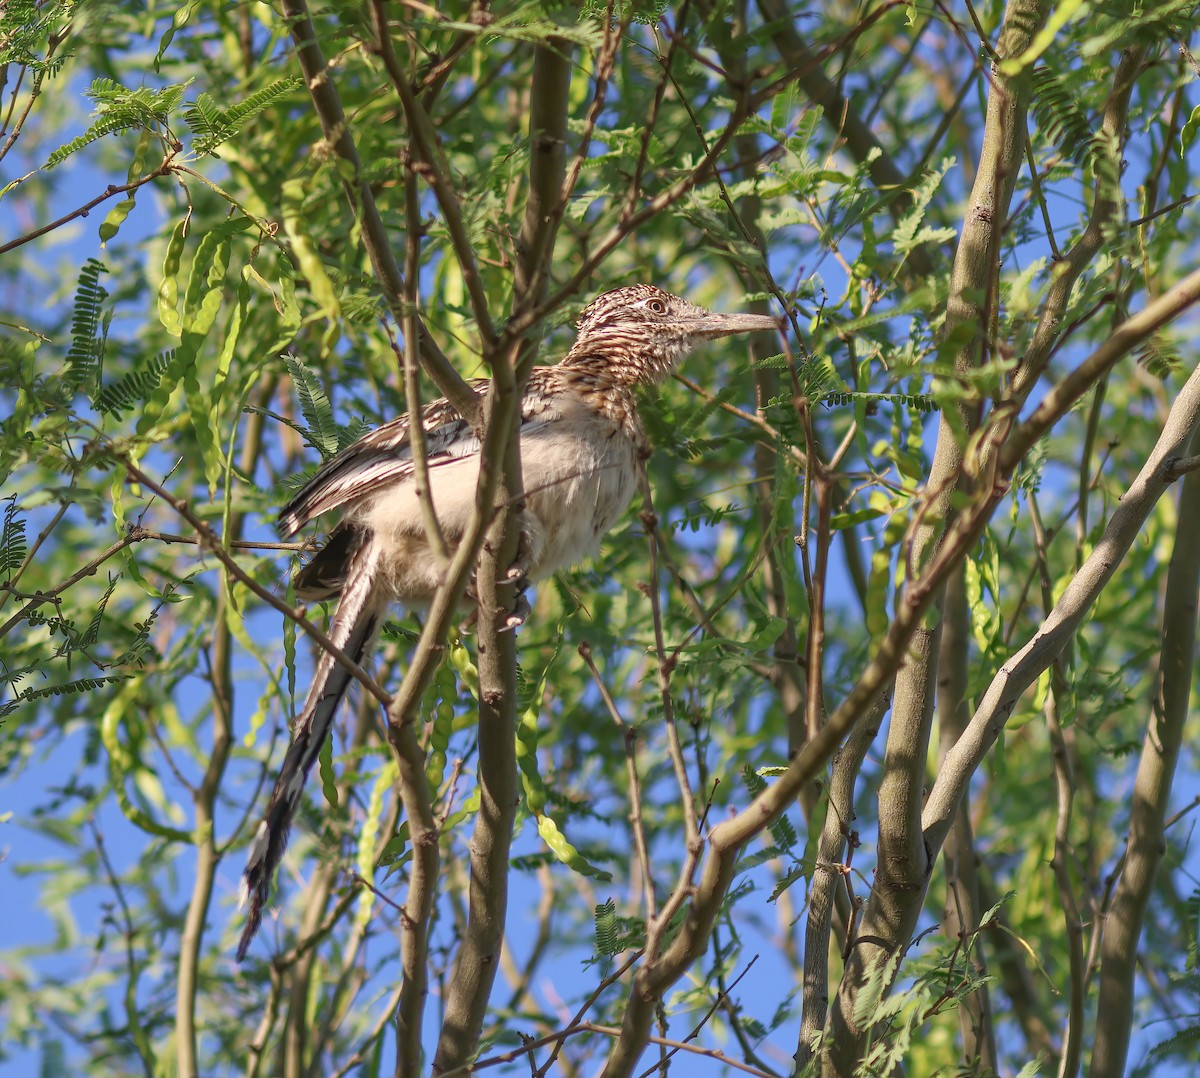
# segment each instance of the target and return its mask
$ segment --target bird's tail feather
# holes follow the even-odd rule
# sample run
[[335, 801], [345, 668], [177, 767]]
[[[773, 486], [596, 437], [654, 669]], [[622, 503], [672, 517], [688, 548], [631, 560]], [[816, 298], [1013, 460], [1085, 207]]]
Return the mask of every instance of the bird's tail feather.
[[[243, 960], [260, 924], [272, 879], [286, 849], [289, 832], [309, 773], [329, 734], [337, 708], [353, 676], [329, 652], [323, 652], [317, 663], [312, 684], [305, 703], [292, 728], [292, 739], [272, 792], [266, 813], [258, 826], [244, 869], [241, 893], [243, 905], [247, 907], [247, 920], [237, 948], [237, 961]], [[349, 558], [339, 604], [329, 630], [330, 640], [355, 662], [361, 663], [382, 621], [384, 606], [378, 595], [379, 558], [377, 546], [367, 534]]]

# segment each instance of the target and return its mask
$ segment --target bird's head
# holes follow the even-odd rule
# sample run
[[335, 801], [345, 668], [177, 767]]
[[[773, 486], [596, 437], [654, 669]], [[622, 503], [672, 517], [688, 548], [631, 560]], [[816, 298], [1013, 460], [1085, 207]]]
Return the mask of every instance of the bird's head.
[[753, 314], [723, 314], [715, 313], [651, 285], [637, 284], [605, 292], [592, 301], [582, 312], [577, 322], [578, 336], [564, 363], [570, 365], [573, 361], [603, 359], [612, 377], [619, 381], [634, 383], [648, 383], [663, 379], [691, 350], [704, 341], [739, 333], [773, 330], [778, 328], [778, 322], [771, 317]]

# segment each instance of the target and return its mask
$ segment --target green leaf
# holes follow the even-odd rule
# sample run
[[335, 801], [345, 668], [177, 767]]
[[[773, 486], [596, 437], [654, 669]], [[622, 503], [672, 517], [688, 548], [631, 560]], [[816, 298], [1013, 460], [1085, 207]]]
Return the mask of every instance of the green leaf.
[[184, 113], [184, 118], [194, 137], [194, 149], [201, 155], [211, 154], [219, 146], [240, 132], [257, 116], [279, 100], [291, 94], [303, 85], [299, 78], [291, 77], [277, 80], [251, 94], [228, 108], [221, 108], [209, 93], [201, 93], [196, 100]]
[[147, 401], [152, 393], [159, 385], [163, 376], [175, 360], [175, 351], [171, 350], [149, 359], [144, 366], [129, 373], [103, 387], [93, 400], [93, 405], [99, 412], [118, 416]]
[[619, 953], [618, 941], [619, 929], [615, 903], [612, 899], [608, 899], [594, 907], [594, 941], [595, 951], [598, 955], [609, 956]]
[[66, 357], [68, 364], [65, 379], [67, 385], [73, 389], [81, 388], [90, 390], [98, 378], [104, 350], [104, 343], [101, 325], [103, 306], [109, 293], [99, 284], [100, 274], [108, 272], [107, 267], [96, 259], [89, 257], [81, 270], [75, 296], [71, 329], [71, 345]]
[[1200, 103], [1193, 108], [1193, 109], [1181, 132], [1180, 139], [1180, 158], [1182, 159], [1200, 132]]
[[19, 515], [16, 496], [11, 494], [5, 501], [0, 532], [0, 574], [9, 579], [24, 563], [27, 551], [27, 544], [25, 536], [25, 519]]
[[333, 415], [332, 406], [317, 376], [302, 360], [292, 355], [284, 355], [283, 359], [292, 378], [300, 401], [302, 414], [307, 424], [305, 435], [311, 445], [319, 451], [324, 459], [329, 459], [339, 449], [339, 430]]

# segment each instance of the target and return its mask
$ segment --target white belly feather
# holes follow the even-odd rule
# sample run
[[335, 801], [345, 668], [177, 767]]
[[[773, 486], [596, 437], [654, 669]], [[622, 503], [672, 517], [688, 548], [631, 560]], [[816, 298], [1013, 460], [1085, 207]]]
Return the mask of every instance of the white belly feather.
[[[562, 413], [528, 424], [521, 437], [522, 482], [525, 491], [529, 578], [537, 581], [596, 554], [604, 535], [628, 506], [636, 486], [636, 447], [618, 426], [591, 410], [581, 408], [568, 417]], [[390, 590], [396, 598], [413, 606], [428, 603], [440, 582], [440, 571], [428, 547], [415, 485], [410, 476], [365, 499], [350, 513], [392, 549], [381, 560], [388, 569]], [[479, 470], [479, 455], [475, 452], [452, 461], [441, 462], [428, 470], [432, 499], [443, 534], [452, 544], [464, 534], [473, 510]]]

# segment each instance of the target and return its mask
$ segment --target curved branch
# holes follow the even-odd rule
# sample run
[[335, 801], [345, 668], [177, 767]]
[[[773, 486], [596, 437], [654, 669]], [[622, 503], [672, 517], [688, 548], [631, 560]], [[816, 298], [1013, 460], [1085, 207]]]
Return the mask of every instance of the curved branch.
[[1151, 455], [1116, 508], [1094, 550], [1074, 577], [1036, 634], [1001, 668], [984, 694], [964, 734], [946, 756], [929, 796], [923, 818], [925, 839], [932, 851], [941, 848], [958, 804], [974, 772], [995, 741], [1021, 695], [1065, 647], [1120, 564], [1160, 496], [1170, 485], [1169, 460], [1180, 455], [1200, 420], [1200, 368], [1187, 381], [1172, 406], [1165, 425]]
[[[1166, 581], [1163, 616], [1161, 659], [1134, 789], [1125, 864], [1111, 908], [1104, 920], [1095, 1038], [1089, 1075], [1093, 1078], [1107, 1078], [1124, 1074], [1132, 1025], [1138, 944], [1158, 866], [1164, 852], [1165, 819], [1187, 719], [1196, 650], [1197, 596], [1200, 591], [1200, 491], [1200, 472], [1192, 471], [1184, 482], [1180, 496], [1175, 543]], [[1199, 435], [1193, 437], [1192, 451], [1200, 451]]]

